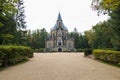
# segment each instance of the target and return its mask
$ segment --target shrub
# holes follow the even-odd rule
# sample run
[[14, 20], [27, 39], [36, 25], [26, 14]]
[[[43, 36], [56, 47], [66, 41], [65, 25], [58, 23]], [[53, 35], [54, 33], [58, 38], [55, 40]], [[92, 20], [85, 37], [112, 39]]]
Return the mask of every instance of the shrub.
[[15, 64], [20, 62], [28, 58], [34, 57], [33, 56], [33, 52], [31, 48], [23, 46], [0, 46], [0, 66], [5, 66], [6, 68], [6, 66]]
[[33, 56], [33, 50], [29, 47], [24, 47], [25, 53], [25, 54], [28, 58], [32, 58]]
[[44, 52], [44, 48], [39, 48], [41, 49], [35, 49], [35, 52]]
[[95, 50], [93, 51], [93, 55], [94, 55], [96, 59], [98, 59], [108, 62], [119, 64], [120, 62], [120, 51], [106, 50]]
[[84, 56], [88, 56], [88, 55], [92, 54], [92, 49], [87, 48], [87, 49], [84, 50]]
[[77, 49], [76, 52], [84, 52], [84, 49]]

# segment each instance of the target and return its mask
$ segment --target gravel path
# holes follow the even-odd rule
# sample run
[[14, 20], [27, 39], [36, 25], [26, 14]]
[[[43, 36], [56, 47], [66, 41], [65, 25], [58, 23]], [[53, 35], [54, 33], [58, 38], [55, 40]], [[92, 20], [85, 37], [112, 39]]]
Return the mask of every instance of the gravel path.
[[18, 65], [10, 67], [4, 70], [0, 71], [0, 80], [120, 80], [120, 69], [112, 66], [107, 65], [91, 59], [83, 57], [83, 53], [58, 53], [53, 53], [51, 54], [47, 53], [43, 54], [41, 53], [37, 54], [35, 53], [33, 58], [29, 61], [25, 63]]

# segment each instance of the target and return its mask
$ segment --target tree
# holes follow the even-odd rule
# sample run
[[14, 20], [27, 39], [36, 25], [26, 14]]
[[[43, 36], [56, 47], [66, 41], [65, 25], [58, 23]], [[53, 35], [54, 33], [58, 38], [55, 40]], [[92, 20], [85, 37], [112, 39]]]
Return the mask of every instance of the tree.
[[93, 1], [92, 6], [92, 7], [98, 11], [98, 14], [102, 13], [101, 12], [105, 13], [109, 13], [108, 14], [110, 17], [109, 22], [110, 26], [109, 26], [112, 30], [113, 31], [112, 38], [112, 43], [116, 49], [117, 48], [119, 51], [120, 49], [120, 35], [119, 37], [120, 31], [120, 14], [119, 16], [120, 12], [120, 0], [93, 0], [92, 3]]
[[112, 27], [113, 33], [113, 39], [112, 40], [114, 47], [118, 49], [119, 51], [120, 49], [120, 7], [119, 7], [111, 13], [109, 14], [110, 16], [109, 22], [111, 29]]
[[113, 31], [110, 27], [110, 23], [109, 25], [108, 21], [103, 21], [105, 22], [101, 22], [97, 24], [94, 26], [93, 26], [92, 30], [88, 31], [85, 31], [85, 35], [91, 48], [104, 48], [102, 49], [109, 48], [113, 48], [113, 46], [111, 40], [113, 39], [112, 35]]
[[79, 41], [79, 34], [78, 33], [74, 33], [74, 44], [76, 49], [79, 49], [80, 42]]
[[119, 7], [120, 7], [120, 0], [92, 0], [92, 8], [99, 11], [98, 12], [98, 13], [102, 13], [100, 12], [107, 13], [113, 11]]
[[0, 0], [0, 30], [2, 26], [3, 27], [4, 27], [4, 23], [7, 19], [8, 14], [10, 16], [14, 16], [17, 11], [15, 4], [17, 4], [17, 0]]
[[32, 32], [29, 30], [27, 34], [27, 45], [32, 47], [34, 49], [45, 48], [45, 40], [48, 34], [46, 30], [44, 28], [40, 30], [38, 29]]
[[17, 9], [17, 13], [15, 17], [16, 21], [17, 30], [18, 30], [20, 37], [19, 35], [20, 41], [19, 43], [22, 45], [26, 45], [27, 41], [26, 43], [26, 36], [27, 30], [26, 29], [27, 25], [26, 27], [25, 14], [24, 5], [24, 1], [22, 0], [18, 0], [17, 3], [16, 7]]
[[16, 6], [18, 10], [17, 12], [16, 19], [18, 31], [19, 30], [23, 31], [22, 30], [22, 29], [26, 29], [25, 15], [24, 4], [23, 0], [18, 0], [17, 6]]
[[45, 40], [48, 34], [46, 30], [45, 29], [45, 28], [41, 29], [40, 32], [41, 37], [40, 38], [40, 42], [41, 48], [45, 48]]
[[98, 45], [96, 40], [94, 39], [96, 39], [96, 35], [94, 34], [92, 30], [89, 30], [84, 32], [85, 36], [85, 38], [86, 38], [90, 48], [97, 48]]
[[84, 49], [85, 48], [89, 48], [89, 46], [86, 38], [85, 35], [80, 34], [79, 39], [79, 48]]
[[[23, 39], [21, 31], [23, 32], [24, 31], [20, 30], [20, 28], [26, 28], [25, 24], [26, 22], [24, 20], [25, 17], [23, 7], [23, 1], [21, 0], [0, 0], [0, 45], [3, 44], [21, 44], [21, 42], [22, 40], [20, 39]], [[21, 23], [21, 26], [18, 26], [18, 22]], [[15, 16], [17, 13], [17, 17]], [[17, 27], [16, 25], [17, 22]], [[19, 27], [19, 31], [18, 30]]]
[[90, 47], [88, 45], [88, 43], [86, 37], [80, 33], [77, 32], [77, 30], [76, 28], [73, 32], [69, 33], [69, 36], [74, 38], [74, 45], [76, 49], [82, 49]]
[[[4, 28], [3, 26], [0, 30], [0, 44], [11, 44], [16, 42], [16, 35], [17, 37], [16, 33], [17, 33], [16, 27], [16, 23], [13, 17], [14, 16], [7, 16], [7, 18], [6, 22], [2, 22], [4, 23]], [[13, 39], [14, 39], [14, 40], [13, 41]]]
[[112, 42], [111, 44], [112, 37], [112, 33], [113, 31], [110, 27], [109, 23], [104, 21], [105, 22], [101, 22], [97, 24], [94, 26], [93, 25], [93, 30], [96, 35], [96, 39], [98, 42], [98, 48], [112, 48]]

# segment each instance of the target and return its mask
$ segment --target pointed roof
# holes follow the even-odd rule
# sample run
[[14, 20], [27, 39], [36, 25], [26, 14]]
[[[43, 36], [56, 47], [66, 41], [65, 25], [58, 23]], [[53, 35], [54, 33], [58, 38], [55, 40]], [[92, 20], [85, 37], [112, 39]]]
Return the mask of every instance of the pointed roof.
[[58, 18], [57, 20], [62, 20], [62, 18], [60, 13], [59, 11]]
[[[62, 18], [60, 12], [59, 12], [57, 20], [58, 21], [61, 21], [62, 24], [61, 27], [63, 30], [67, 30], [67, 28], [64, 24], [62, 20]], [[51, 30], [55, 30], [58, 29], [59, 26], [56, 21], [55, 27], [54, 25], [53, 29], [52, 27]]]

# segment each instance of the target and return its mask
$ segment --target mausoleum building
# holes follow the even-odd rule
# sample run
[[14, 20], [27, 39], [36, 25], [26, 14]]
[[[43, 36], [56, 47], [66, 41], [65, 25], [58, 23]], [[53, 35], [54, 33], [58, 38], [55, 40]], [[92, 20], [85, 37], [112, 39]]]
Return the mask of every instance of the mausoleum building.
[[68, 30], [66, 26], [65, 26], [61, 17], [61, 15], [59, 12], [58, 17], [55, 25], [52, 29], [51, 27], [50, 35], [48, 35], [48, 36], [45, 43], [45, 51], [51, 52], [54, 51], [62, 52], [63, 51], [75, 51], [74, 44], [74, 38], [70, 37], [68, 34]]

